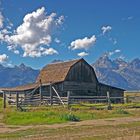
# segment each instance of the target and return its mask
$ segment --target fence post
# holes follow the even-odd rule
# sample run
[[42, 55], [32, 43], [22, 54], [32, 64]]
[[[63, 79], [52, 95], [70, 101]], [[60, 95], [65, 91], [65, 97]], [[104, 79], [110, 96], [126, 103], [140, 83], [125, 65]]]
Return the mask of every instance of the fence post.
[[125, 98], [127, 99], [125, 99], [125, 103], [129, 103], [129, 96], [127, 94]]
[[110, 110], [112, 109], [111, 105], [110, 94], [108, 90], [107, 93], [107, 98], [108, 104], [107, 109]]
[[53, 99], [52, 90], [52, 84], [50, 82], [50, 105], [54, 104], [53, 103]]
[[70, 91], [67, 91], [67, 100], [68, 110], [70, 107]]
[[42, 102], [42, 88], [40, 83], [39, 94], [40, 92], [40, 105]]
[[19, 95], [17, 91], [16, 93], [16, 106], [17, 110], [19, 106]]
[[3, 93], [3, 107], [5, 110], [6, 106], [6, 95], [4, 91]]

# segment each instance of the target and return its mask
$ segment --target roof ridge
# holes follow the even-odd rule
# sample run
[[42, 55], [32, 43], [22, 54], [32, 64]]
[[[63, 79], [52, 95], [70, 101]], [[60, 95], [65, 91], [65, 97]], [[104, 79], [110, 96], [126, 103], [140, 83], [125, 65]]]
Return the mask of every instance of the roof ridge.
[[82, 58], [78, 59], [68, 60], [62, 62], [50, 63], [46, 65], [52, 65], [57, 64], [70, 62], [75, 61], [79, 61], [83, 59], [84, 58]]

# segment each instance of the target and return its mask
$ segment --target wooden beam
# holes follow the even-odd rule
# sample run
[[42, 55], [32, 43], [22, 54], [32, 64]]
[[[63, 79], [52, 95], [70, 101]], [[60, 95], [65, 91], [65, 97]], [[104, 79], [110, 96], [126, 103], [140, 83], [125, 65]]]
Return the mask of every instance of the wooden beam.
[[52, 85], [52, 88], [55, 92], [58, 98], [64, 107], [65, 107], [64, 103], [56, 90]]
[[18, 110], [19, 106], [19, 94], [20, 93], [16, 92], [16, 107]]
[[50, 82], [50, 105], [54, 104], [53, 103], [53, 99], [52, 88], [52, 84]]
[[3, 107], [5, 110], [6, 106], [6, 95], [4, 91], [3, 93]]
[[107, 99], [108, 105], [107, 109], [110, 110], [112, 109], [111, 105], [110, 94], [108, 90], [107, 93]]
[[68, 110], [70, 107], [70, 91], [67, 91], [67, 100]]
[[42, 87], [41, 83], [39, 88], [40, 100], [40, 105], [42, 102]]

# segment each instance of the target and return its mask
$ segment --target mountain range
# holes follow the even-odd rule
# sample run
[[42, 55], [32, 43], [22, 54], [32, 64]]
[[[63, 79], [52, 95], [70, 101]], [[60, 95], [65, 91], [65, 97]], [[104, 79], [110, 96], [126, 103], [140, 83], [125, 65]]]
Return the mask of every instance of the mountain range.
[[133, 61], [128, 62], [123, 60], [124, 59], [119, 58], [112, 60], [108, 57], [109, 56], [105, 54], [102, 56], [94, 63], [92, 65], [94, 68], [99, 81], [106, 84], [117, 87], [122, 88], [128, 90], [140, 90], [140, 59], [138, 58], [131, 60]]
[[10, 67], [6, 67], [2, 65], [0, 65], [0, 87], [12, 87], [21, 85], [29, 83], [33, 83], [31, 82], [35, 81], [36, 78], [39, 73], [39, 70], [36, 70], [30, 67], [29, 67], [22, 63], [23, 64], [21, 64], [18, 66]]
[[[117, 87], [122, 88], [128, 90], [140, 90], [140, 59], [138, 58], [131, 60], [133, 61], [128, 62], [120, 58], [114, 59], [115, 60], [110, 59], [108, 55], [105, 54], [103, 55], [93, 63], [91, 64], [93, 67], [96, 73], [98, 80], [103, 83], [106, 84]], [[36, 70], [30, 67], [29, 67], [22, 63], [18, 66], [10, 67], [6, 67], [2, 65], [0, 65], [0, 87], [12, 87], [20, 85], [25, 85], [23, 84], [31, 83], [35, 81], [38, 74], [39, 74], [39, 70]], [[59, 62], [62, 60], [54, 60], [53, 63]]]

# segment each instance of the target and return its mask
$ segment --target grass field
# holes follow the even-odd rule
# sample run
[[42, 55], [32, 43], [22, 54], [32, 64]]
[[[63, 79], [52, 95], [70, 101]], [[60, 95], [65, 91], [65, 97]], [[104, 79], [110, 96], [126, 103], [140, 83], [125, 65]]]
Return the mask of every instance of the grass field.
[[67, 140], [71, 138], [75, 140], [75, 139], [86, 140], [109, 140], [107, 139], [117, 140], [116, 137], [119, 140], [127, 138], [132, 138], [135, 140], [139, 138], [140, 134], [140, 104], [138, 103], [120, 104], [116, 104], [112, 105], [113, 110], [107, 110], [107, 105], [103, 104], [90, 104], [86, 103], [79, 105], [72, 105], [70, 109], [64, 108], [62, 106], [42, 107], [29, 107], [22, 111], [17, 111], [15, 107], [9, 107], [4, 110], [2, 108], [2, 99], [0, 99], [0, 126], [2, 126], [0, 129], [0, 139], [17, 139], [21, 138], [26, 139], [34, 139], [38, 140], [40, 137], [40, 140], [53, 139], [62, 139]]
[[7, 108], [2, 112], [4, 117], [3, 118], [2, 122], [8, 125], [31, 125], [48, 124], [63, 123], [71, 121], [80, 121], [85, 120], [100, 119], [118, 117], [126, 117], [135, 115], [133, 113], [128, 111], [122, 105], [121, 109], [118, 105], [115, 106], [113, 110], [102, 109], [106, 107], [104, 104], [99, 104], [97, 107], [97, 104], [85, 104], [83, 105], [73, 105], [70, 110], [61, 106], [43, 107], [29, 107], [24, 111], [17, 111], [14, 106], [13, 108], [11, 107]]

